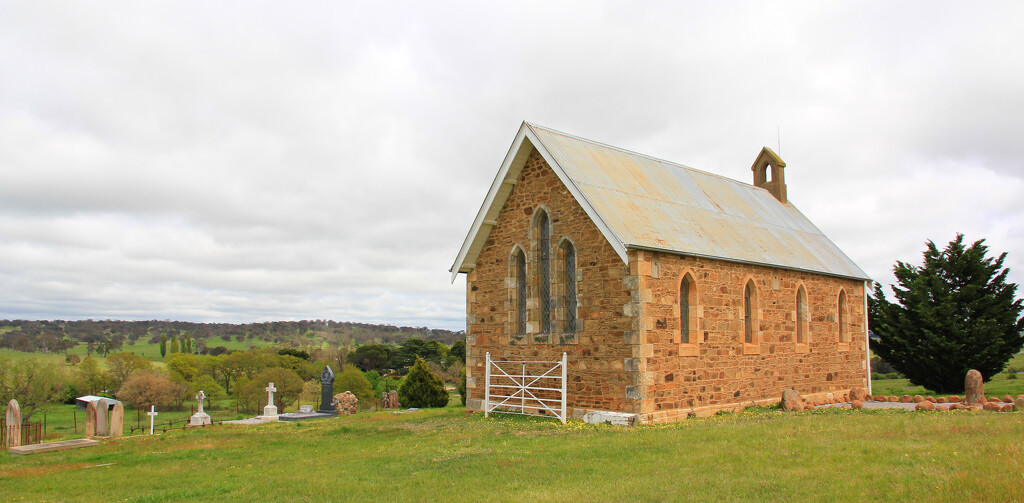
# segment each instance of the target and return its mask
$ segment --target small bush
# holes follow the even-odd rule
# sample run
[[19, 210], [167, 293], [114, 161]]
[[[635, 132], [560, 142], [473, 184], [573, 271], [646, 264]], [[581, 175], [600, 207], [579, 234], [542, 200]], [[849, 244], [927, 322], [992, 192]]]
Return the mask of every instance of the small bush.
[[462, 404], [466, 406], [467, 396], [466, 388], [467, 388], [466, 382], [467, 378], [466, 370], [464, 367], [461, 372], [461, 378], [458, 384], [457, 389], [460, 395]]
[[375, 393], [371, 383], [357, 367], [351, 364], [347, 364], [334, 383], [334, 390], [335, 394], [350, 391], [358, 400], [358, 407], [365, 410], [371, 408], [375, 401]]
[[443, 407], [447, 405], [449, 397], [442, 379], [431, 371], [423, 360], [417, 357], [407, 376], [402, 381], [398, 389], [399, 400], [403, 406], [419, 408], [432, 407]]

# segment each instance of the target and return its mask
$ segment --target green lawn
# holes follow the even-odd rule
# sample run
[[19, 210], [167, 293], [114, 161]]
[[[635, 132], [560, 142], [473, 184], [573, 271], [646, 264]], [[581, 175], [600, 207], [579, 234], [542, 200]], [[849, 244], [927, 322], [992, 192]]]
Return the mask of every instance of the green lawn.
[[[986, 396], [994, 396], [1002, 398], [1005, 394], [1015, 397], [1024, 393], [1024, 375], [1018, 375], [1012, 374], [1008, 371], [1003, 371], [984, 384]], [[905, 395], [939, 396], [938, 394], [919, 386], [914, 386], [906, 379], [876, 379], [872, 381], [873, 394], [898, 396]], [[1024, 354], [1017, 354], [1008, 362], [1008, 367], [1024, 371]]]
[[98, 447], [21, 457], [0, 454], [0, 485], [4, 498], [28, 501], [80, 500], [87, 501], [303, 501], [741, 501], [964, 501], [1024, 501], [1024, 445], [1020, 443], [1024, 414], [968, 412], [912, 413], [901, 411], [823, 411], [789, 414], [759, 410], [661, 426], [626, 428], [510, 416], [465, 415], [460, 405], [446, 408], [399, 414], [376, 412], [335, 419], [245, 427], [221, 426], [106, 441]]

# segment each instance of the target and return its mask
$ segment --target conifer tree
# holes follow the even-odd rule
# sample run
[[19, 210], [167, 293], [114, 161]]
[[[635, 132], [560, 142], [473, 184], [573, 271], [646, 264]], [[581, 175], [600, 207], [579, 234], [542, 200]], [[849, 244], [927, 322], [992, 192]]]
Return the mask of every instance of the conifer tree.
[[419, 408], [430, 407], [443, 407], [448, 404], [449, 396], [442, 379], [431, 371], [422, 359], [416, 356], [416, 361], [405, 378], [401, 382], [398, 389], [399, 401], [403, 406]]
[[911, 382], [941, 393], [958, 392], [964, 390], [964, 376], [969, 369], [978, 369], [986, 381], [1003, 369], [1010, 358], [1024, 346], [1024, 322], [1022, 301], [1016, 298], [1017, 284], [1005, 282], [1009, 269], [1002, 268], [1006, 252], [994, 260], [986, 256], [988, 249], [981, 239], [965, 248], [962, 234], [958, 234], [941, 252], [931, 240], [926, 243], [923, 265], [917, 266], [898, 261], [893, 269], [898, 285], [891, 285], [897, 303], [887, 301], [880, 285], [876, 285], [873, 298], [869, 298], [869, 328], [881, 339], [871, 344], [875, 353], [909, 378]]
[[161, 336], [159, 347], [161, 357], [165, 357], [166, 356], [167, 348], [167, 341], [166, 334], [162, 333]]
[[178, 340], [176, 334], [172, 335], [170, 350], [170, 353], [176, 353], [180, 352], [180, 348]]

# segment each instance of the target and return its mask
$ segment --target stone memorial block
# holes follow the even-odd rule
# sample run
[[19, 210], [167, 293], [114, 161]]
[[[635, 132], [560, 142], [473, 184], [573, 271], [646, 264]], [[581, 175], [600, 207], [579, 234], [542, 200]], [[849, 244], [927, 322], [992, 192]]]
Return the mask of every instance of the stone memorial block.
[[972, 369], [967, 374], [965, 380], [965, 395], [964, 402], [970, 405], [979, 404], [986, 402], [986, 399], [984, 395], [984, 386], [982, 374], [978, 370]]
[[96, 436], [97, 412], [97, 401], [90, 401], [87, 405], [86, 409], [85, 432], [86, 439]]
[[801, 398], [798, 392], [793, 389], [788, 389], [783, 392], [781, 402], [782, 400], [782, 407], [784, 411], [798, 411], [802, 410], [801, 402]]
[[329, 364], [327, 365], [321, 375], [321, 389], [320, 412], [333, 413], [334, 409], [332, 408], [333, 384], [335, 380], [335, 375]]
[[7, 406], [5, 417], [6, 423], [8, 429], [6, 433], [6, 447], [17, 447], [21, 445], [21, 433], [22, 417], [19, 404], [15, 399], [11, 399]]
[[110, 401], [105, 398], [93, 402], [96, 403], [96, 431], [95, 435], [105, 437], [109, 436], [109, 415]]
[[332, 400], [338, 415], [347, 415], [356, 413], [358, 400], [350, 391], [346, 391], [346, 392], [335, 395]]
[[313, 413], [314, 411], [313, 407], [314, 406], [306, 404], [308, 405], [301, 405], [299, 408], [299, 412], [302, 413]]
[[202, 426], [211, 424], [211, 417], [204, 412], [204, 402], [206, 397], [204, 392], [201, 389], [196, 396], [198, 403], [198, 411], [190, 417], [190, 426]]
[[114, 407], [111, 413], [109, 437], [119, 437], [123, 435], [124, 409], [123, 404], [119, 401], [114, 404]]
[[389, 402], [388, 408], [393, 409], [399, 409], [400, 405], [398, 399], [398, 394], [396, 390], [390, 390], [388, 393], [388, 404]]

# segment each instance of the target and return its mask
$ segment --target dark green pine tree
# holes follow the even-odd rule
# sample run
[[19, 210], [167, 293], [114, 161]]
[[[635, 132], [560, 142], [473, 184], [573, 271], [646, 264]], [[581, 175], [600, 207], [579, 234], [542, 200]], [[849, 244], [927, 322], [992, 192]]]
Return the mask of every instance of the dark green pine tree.
[[161, 337], [159, 347], [161, 357], [165, 357], [166, 356], [167, 348], [167, 339], [166, 334], [161, 333]]
[[431, 371], [422, 359], [417, 356], [415, 362], [407, 375], [402, 381], [398, 389], [399, 401], [403, 406], [419, 408], [430, 407], [444, 407], [448, 404], [449, 396], [442, 379]]
[[929, 240], [924, 254], [924, 263], [920, 267], [897, 261], [894, 272], [898, 285], [891, 285], [896, 302], [890, 303], [877, 283], [873, 297], [869, 299], [869, 327], [881, 340], [871, 343], [874, 352], [909, 378], [912, 383], [942, 393], [963, 392], [965, 375], [969, 369], [977, 369], [987, 381], [1002, 370], [1011, 357], [1024, 346], [1024, 322], [1022, 301], [1016, 298], [1017, 284], [1005, 282], [1009, 270], [1002, 267], [1006, 253], [994, 260], [986, 256], [988, 249], [982, 238], [965, 248], [961, 233], [941, 251]]
[[172, 336], [170, 348], [170, 353], [176, 353], [180, 352], [180, 348], [177, 336], [176, 334]]

